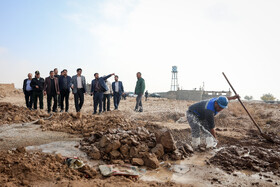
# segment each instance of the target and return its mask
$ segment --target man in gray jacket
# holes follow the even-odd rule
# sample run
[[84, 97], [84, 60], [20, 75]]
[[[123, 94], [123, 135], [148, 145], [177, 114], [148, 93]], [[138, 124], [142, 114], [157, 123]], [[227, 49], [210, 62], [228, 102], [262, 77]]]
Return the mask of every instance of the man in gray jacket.
[[73, 76], [72, 79], [72, 85], [71, 87], [74, 95], [74, 99], [75, 103], [76, 112], [80, 112], [81, 109], [83, 105], [84, 101], [84, 92], [85, 94], [87, 90], [86, 87], [86, 81], [85, 77], [80, 74], [82, 74], [82, 70], [83, 69], [79, 68], [77, 70], [77, 75]]

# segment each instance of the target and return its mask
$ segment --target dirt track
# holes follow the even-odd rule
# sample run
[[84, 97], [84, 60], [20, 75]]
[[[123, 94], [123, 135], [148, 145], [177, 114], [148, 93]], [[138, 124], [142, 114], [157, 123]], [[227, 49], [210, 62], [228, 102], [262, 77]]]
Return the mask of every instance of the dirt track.
[[[18, 159], [18, 163], [22, 165], [21, 170], [25, 175], [18, 179], [14, 178], [16, 174], [9, 169], [19, 167], [14, 165], [10, 168], [0, 168], [1, 185], [17, 185], [21, 184], [32, 185], [58, 185], [67, 186], [88, 185], [97, 184], [101, 186], [108, 183], [116, 183], [116, 185], [141, 186], [156, 186], [160, 185], [177, 186], [182, 185], [187, 186], [191, 185], [198, 186], [212, 185], [217, 186], [249, 186], [253, 185], [260, 186], [275, 186], [279, 184], [280, 146], [267, 143], [260, 137], [252, 124], [237, 102], [230, 103], [229, 109], [222, 112], [216, 119], [216, 125], [219, 144], [216, 150], [194, 154], [182, 161], [173, 161], [169, 159], [156, 170], [148, 170], [147, 174], [138, 181], [114, 177], [107, 179], [102, 178], [98, 172], [89, 180], [83, 173], [67, 170], [55, 156], [50, 156], [39, 153], [28, 153], [34, 162], [33, 166], [26, 165], [30, 160], [21, 159], [22, 153], [16, 152], [12, 154], [6, 150], [17, 147], [39, 145], [59, 141], [77, 141], [84, 137], [89, 137], [96, 132], [104, 132], [118, 128], [126, 130], [145, 127], [151, 130], [166, 128], [171, 129], [175, 140], [179, 142], [189, 143], [190, 137], [190, 129], [186, 123], [176, 123], [177, 120], [184, 116], [188, 106], [194, 102], [160, 99], [150, 99], [144, 103], [144, 113], [135, 113], [133, 110], [135, 102], [135, 98], [129, 98], [125, 101], [121, 100], [120, 111], [111, 111], [98, 116], [92, 116], [92, 97], [87, 96], [82, 111], [82, 115], [78, 116], [74, 113], [55, 114], [50, 120], [41, 120], [39, 125], [32, 125], [22, 126], [23, 123], [47, 116], [46, 112], [30, 111], [24, 108], [24, 95], [14, 91], [0, 99], [0, 108], [0, 150], [5, 150], [0, 156], [0, 160], [5, 165]], [[280, 135], [280, 125], [279, 105], [247, 103], [248, 108], [264, 130]], [[26, 176], [35, 176], [38, 167], [45, 162], [35, 159], [37, 154], [44, 158], [50, 158], [54, 165], [47, 165], [44, 171], [47, 178], [37, 178], [26, 180]], [[73, 98], [71, 95], [70, 100], [70, 112], [74, 111]], [[181, 168], [179, 172], [171, 168], [176, 165]], [[70, 175], [62, 175], [65, 172], [75, 173]], [[55, 176], [51, 173], [58, 173], [59, 181]], [[146, 181], [159, 181], [165, 183], [151, 182]], [[1, 125], [2, 124], [15, 124], [19, 125]], [[185, 168], [186, 172], [180, 173]]]

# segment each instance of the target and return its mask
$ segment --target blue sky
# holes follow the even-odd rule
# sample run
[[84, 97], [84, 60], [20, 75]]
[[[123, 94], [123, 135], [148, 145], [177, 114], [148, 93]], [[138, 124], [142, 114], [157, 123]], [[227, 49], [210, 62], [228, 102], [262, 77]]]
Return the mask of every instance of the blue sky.
[[204, 81], [206, 90], [229, 90], [228, 86], [221, 74], [224, 70], [241, 96], [253, 95], [256, 100], [264, 93], [271, 93], [280, 99], [280, 89], [276, 86], [280, 78], [279, 70], [280, 28], [280, 13], [278, 9], [280, 2], [275, 0], [269, 1], [250, 0], [246, 1], [200, 0], [187, 1], [181, 0], [87, 0], [80, 1], [70, 0], [0, 0], [0, 63], [3, 71], [0, 76], [0, 83], [15, 83], [16, 87], [21, 87], [23, 80], [29, 72], [34, 73], [35, 70], [40, 70], [42, 77], [47, 77], [50, 70], [56, 67], [60, 70], [67, 68], [70, 75], [74, 75], [77, 68], [81, 67], [88, 83], [92, 80], [94, 72], [98, 72], [103, 75], [115, 72], [123, 82], [127, 91], [133, 90], [136, 82], [135, 72], [141, 71], [150, 92], [165, 91], [170, 90], [171, 76], [171, 67], [177, 64], [179, 72], [179, 84], [181, 88], [188, 89], [199, 88]]

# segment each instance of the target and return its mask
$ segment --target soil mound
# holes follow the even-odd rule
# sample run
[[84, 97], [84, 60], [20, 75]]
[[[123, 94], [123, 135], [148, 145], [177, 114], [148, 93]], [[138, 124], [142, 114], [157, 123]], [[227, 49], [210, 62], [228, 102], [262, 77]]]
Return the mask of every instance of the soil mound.
[[229, 146], [231, 147], [224, 148], [218, 152], [215, 156], [210, 159], [210, 163], [217, 165], [226, 171], [231, 172], [235, 170], [249, 170], [257, 172], [271, 172], [275, 175], [280, 176], [280, 167], [279, 169], [280, 161], [280, 151], [279, 147], [278, 150], [262, 148], [263, 147], [249, 146], [240, 147], [236, 146]]
[[63, 179], [74, 180], [79, 180], [93, 177], [98, 173], [93, 169], [92, 169], [87, 165], [77, 170], [71, 169], [64, 163], [64, 159], [62, 156], [58, 155], [45, 154], [40, 152], [32, 153], [26, 152], [24, 148], [19, 148], [14, 151], [2, 151], [0, 154], [0, 186], [2, 186], [10, 184], [27, 186], [34, 182], [41, 181], [59, 181]]
[[0, 124], [6, 124], [19, 123], [33, 121], [40, 118], [40, 117], [44, 117], [46, 115], [44, 112], [36, 111], [32, 111], [26, 108], [27, 107], [22, 107], [15, 105], [10, 104], [12, 103], [0, 102], [0, 120], [1, 118]]
[[121, 128], [125, 130], [131, 129], [135, 126], [144, 126], [146, 123], [128, 119], [123, 115], [121, 114], [99, 115], [101, 116], [94, 115], [88, 114], [90, 115], [84, 115], [77, 113], [78, 114], [70, 113], [63, 113], [61, 114], [54, 114], [50, 120], [46, 120], [42, 126], [43, 130], [48, 130], [65, 132], [73, 134], [80, 134], [84, 136], [91, 136], [95, 132], [105, 132], [110, 129]]

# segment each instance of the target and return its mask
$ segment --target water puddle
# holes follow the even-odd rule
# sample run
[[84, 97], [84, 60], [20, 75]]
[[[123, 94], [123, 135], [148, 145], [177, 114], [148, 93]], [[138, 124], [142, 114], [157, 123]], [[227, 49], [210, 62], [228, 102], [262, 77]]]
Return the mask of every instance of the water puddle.
[[26, 147], [26, 150], [29, 151], [42, 151], [43, 153], [56, 154], [60, 154], [64, 157], [77, 157], [84, 161], [84, 163], [88, 164], [89, 166], [94, 167], [98, 166], [101, 162], [88, 159], [87, 155], [78, 148], [79, 144], [79, 141], [59, 141], [55, 142], [51, 142], [51, 143], [34, 146], [30, 146]]

